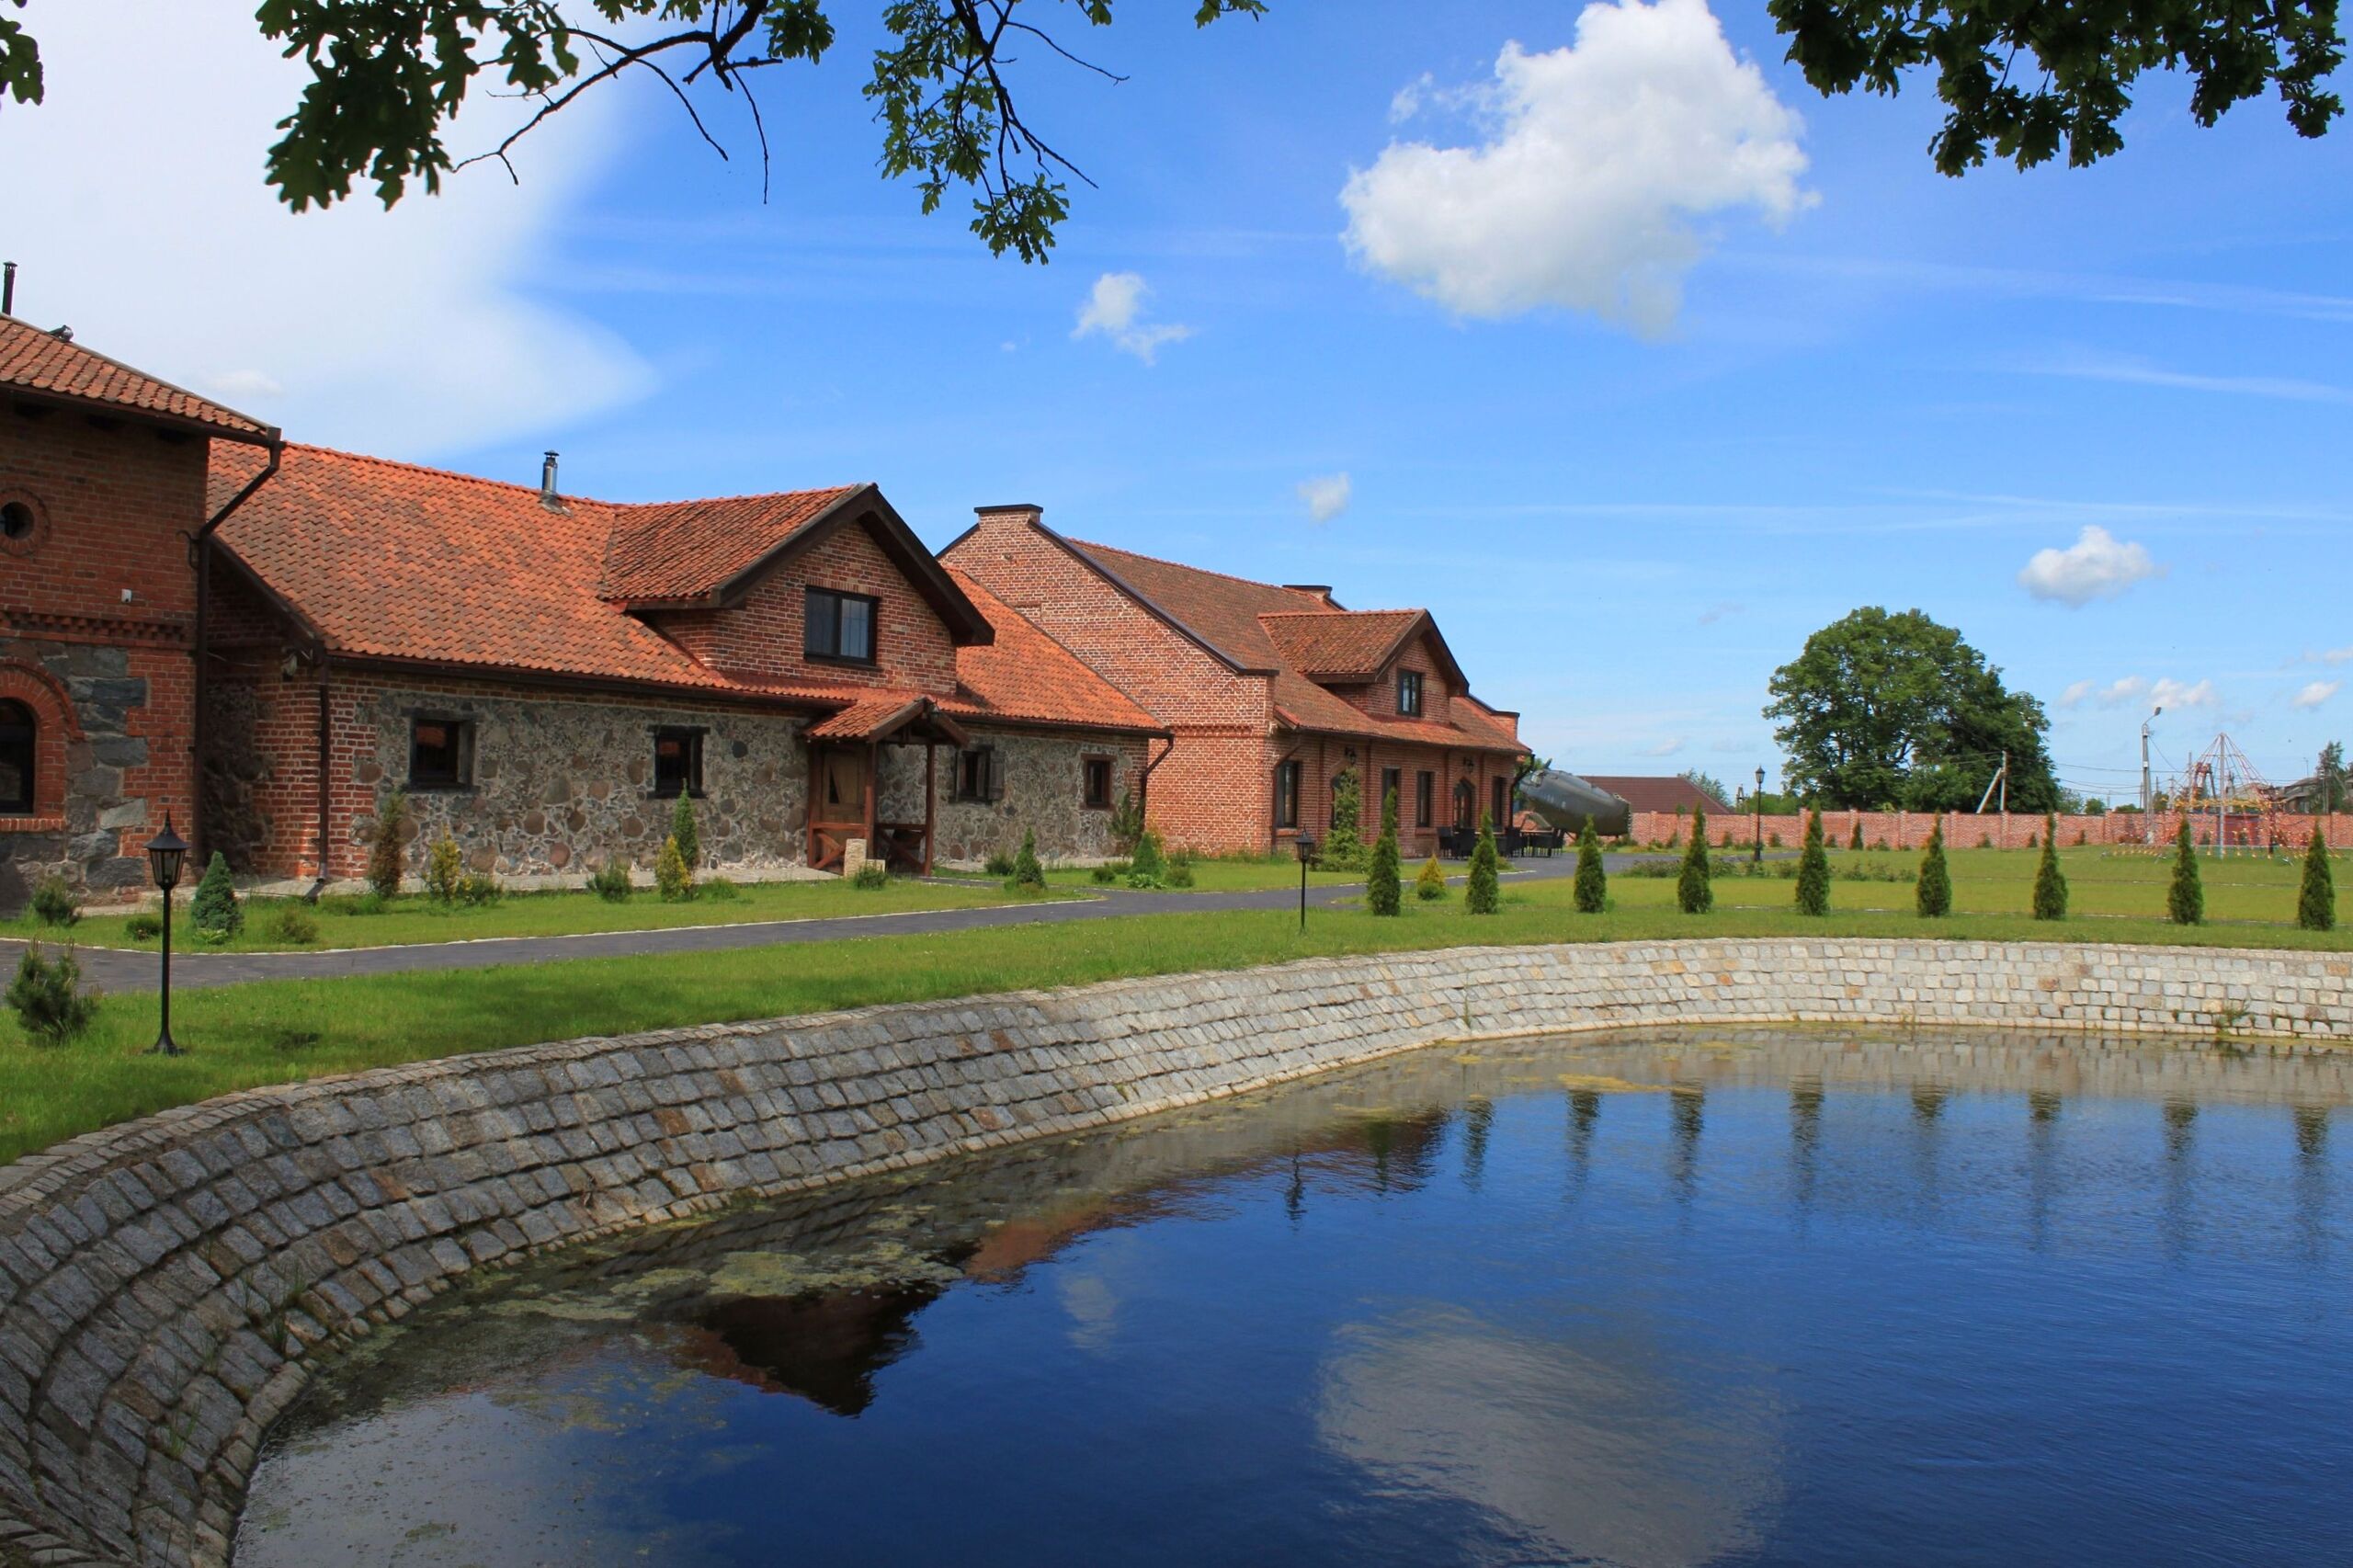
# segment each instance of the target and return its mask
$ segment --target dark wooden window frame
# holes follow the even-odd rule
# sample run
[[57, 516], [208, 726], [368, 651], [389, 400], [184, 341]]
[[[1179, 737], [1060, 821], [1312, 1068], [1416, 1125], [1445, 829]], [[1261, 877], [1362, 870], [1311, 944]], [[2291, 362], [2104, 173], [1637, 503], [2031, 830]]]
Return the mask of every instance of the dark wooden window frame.
[[0, 761], [13, 762], [19, 773], [21, 794], [14, 799], [0, 800], [0, 816], [30, 816], [36, 813], [40, 732], [39, 718], [28, 705], [13, 699], [0, 699]]
[[957, 802], [993, 804], [1002, 800], [1003, 792], [1002, 759], [994, 745], [980, 745], [957, 753], [951, 799]]
[[[1108, 811], [1113, 807], [1112, 792], [1116, 770], [1116, 758], [1101, 754], [1082, 756], [1082, 809]], [[1099, 776], [1102, 787], [1099, 792], [1094, 788]]]
[[1276, 767], [1274, 783], [1274, 807], [1275, 825], [1278, 831], [1296, 831], [1300, 826], [1301, 797], [1303, 791], [1303, 762], [1295, 759], [1279, 762]]
[[[676, 800], [683, 782], [686, 794], [692, 799], [704, 799], [704, 742], [709, 731], [701, 726], [657, 726], [650, 733], [653, 744], [653, 772], [647, 795], [656, 800]], [[681, 744], [683, 761], [669, 771], [675, 776], [665, 779], [664, 744], [674, 742]]]
[[1380, 799], [1373, 803], [1372, 818], [1377, 829], [1385, 805], [1387, 796], [1393, 791], [1397, 795], [1401, 817], [1404, 809], [1404, 770], [1396, 766], [1380, 769]]
[[1431, 770], [1419, 770], [1416, 779], [1415, 826], [1426, 829], [1433, 826], [1435, 818], [1435, 797], [1436, 773]]
[[1500, 834], [1509, 824], [1509, 782], [1499, 773], [1491, 779], [1490, 796], [1491, 814], [1495, 829]]
[[[804, 656], [813, 662], [871, 667], [879, 663], [880, 598], [873, 596], [811, 585], [804, 590]], [[842, 606], [854, 603], [866, 607], [867, 650], [864, 653], [842, 653]], [[830, 635], [821, 646], [820, 624], [830, 628]], [[830, 605], [829, 612], [821, 619], [817, 609], [821, 602]]]
[[[412, 793], [440, 793], [467, 791], [474, 788], [476, 732], [474, 720], [469, 716], [432, 711], [410, 712], [410, 744], [406, 788]], [[448, 732], [448, 740], [431, 749], [449, 754], [447, 767], [425, 763], [425, 730], [435, 726]]]
[[1422, 671], [1402, 669], [1397, 672], [1397, 710], [1401, 716], [1418, 717], [1423, 714], [1425, 680]]

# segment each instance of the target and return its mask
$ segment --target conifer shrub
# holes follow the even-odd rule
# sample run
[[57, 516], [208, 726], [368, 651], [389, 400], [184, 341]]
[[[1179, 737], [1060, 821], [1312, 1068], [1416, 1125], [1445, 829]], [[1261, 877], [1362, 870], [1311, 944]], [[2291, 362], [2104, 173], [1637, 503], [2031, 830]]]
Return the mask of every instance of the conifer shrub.
[[1499, 858], [1492, 821], [1483, 811], [1480, 816], [1479, 833], [1470, 862], [1466, 891], [1466, 910], [1472, 915], [1489, 915], [1498, 913], [1500, 904], [1499, 880]]
[[1446, 899], [1448, 891], [1446, 876], [1437, 858], [1433, 855], [1423, 863], [1415, 879], [1415, 895], [1419, 901], [1433, 902]]
[[1601, 914], [1607, 907], [1607, 878], [1599, 838], [1592, 819], [1588, 816], [1579, 833], [1577, 844], [1577, 861], [1573, 890], [1574, 907], [1580, 914]]
[[2057, 857], [2057, 832], [2054, 814], [2047, 817], [2040, 855], [2032, 891], [2031, 914], [2037, 921], [2062, 921], [2066, 918], [2068, 903], [2068, 887]]
[[404, 835], [407, 822], [408, 807], [404, 792], [393, 790], [384, 798], [369, 829], [366, 879], [378, 898], [388, 901], [398, 895], [404, 873]]
[[74, 888], [63, 877], [52, 875], [39, 883], [30, 898], [30, 908], [42, 925], [51, 927], [66, 927], [76, 924], [81, 917], [80, 901]]
[[1012, 853], [1001, 847], [987, 858], [983, 864], [983, 871], [985, 875], [995, 878], [1011, 878], [1015, 869], [1015, 858]]
[[225, 942], [244, 928], [244, 914], [223, 854], [215, 850], [190, 902], [190, 921], [199, 935], [209, 941]]
[[1046, 885], [1043, 869], [1036, 854], [1033, 830], [1025, 830], [1024, 837], [1015, 858], [1008, 886], [1015, 892], [1043, 892]]
[[426, 890], [431, 901], [444, 906], [453, 905], [458, 901], [460, 885], [465, 875], [460, 848], [453, 836], [445, 831], [428, 849], [425, 877]]
[[1142, 801], [1131, 791], [1123, 790], [1117, 800], [1108, 823], [1108, 832], [1114, 845], [1121, 854], [1131, 854], [1144, 830]]
[[1860, 851], [1866, 847], [1862, 824], [1859, 819], [1853, 824], [1848, 846], [1850, 850]]
[[1822, 917], [1829, 913], [1831, 877], [1821, 812], [1818, 809], [1810, 813], [1795, 882], [1795, 905], [1801, 915]]
[[1157, 832], [1147, 829], [1140, 835], [1130, 866], [1129, 880], [1131, 887], [1155, 888], [1165, 885], [1168, 869], [1168, 863], [1163, 839]]
[[2168, 919], [2175, 924], [2191, 926], [2202, 924], [2203, 915], [2202, 886], [2189, 824], [2185, 819], [2177, 835], [2177, 847], [2167, 898]]
[[878, 891], [887, 887], [890, 880], [887, 869], [882, 862], [870, 859], [862, 863], [850, 881], [854, 888], [864, 891]]
[[665, 902], [681, 902], [692, 898], [694, 892], [692, 873], [687, 863], [675, 835], [666, 836], [656, 863], [655, 881], [659, 895]]
[[599, 898], [608, 903], [623, 903], [629, 899], [633, 890], [629, 868], [622, 858], [617, 856], [605, 860], [589, 877], [587, 885]]
[[81, 989], [79, 964], [70, 948], [52, 959], [44, 958], [37, 946], [26, 947], [16, 976], [1, 998], [14, 1011], [24, 1032], [36, 1042], [51, 1046], [66, 1045], [85, 1034], [95, 1022], [99, 1006], [98, 993]]
[[1712, 892], [1704, 808], [1694, 805], [1689, 840], [1677, 872], [1677, 903], [1683, 914], [1691, 915], [1706, 913], [1712, 907]]
[[1951, 887], [1940, 818], [1934, 825], [1923, 855], [1915, 884], [1915, 909], [1923, 918], [1941, 918], [1949, 915], [1951, 908]]
[[692, 798], [682, 784], [672, 812], [670, 835], [677, 843], [680, 855], [690, 874], [701, 868], [702, 855], [697, 813]]
[[470, 907], [485, 907], [497, 903], [505, 895], [505, 887], [494, 872], [467, 872], [459, 878], [454, 889], [455, 902]]
[[1358, 869], [1365, 865], [1366, 848], [1361, 840], [1361, 791], [1357, 771], [1351, 767], [1336, 775], [1333, 783], [1333, 801], [1328, 834], [1317, 858], [1324, 869], [1343, 871]]
[[1191, 889], [1197, 884], [1193, 862], [1189, 859], [1172, 858], [1166, 875], [1166, 886], [1176, 889]]
[[1093, 868], [1090, 874], [1092, 881], [1098, 885], [1113, 885], [1124, 876], [1127, 867], [1127, 862], [1107, 861]]
[[1376, 916], [1395, 916], [1403, 913], [1400, 855], [1398, 841], [1398, 802], [1395, 790], [1384, 790], [1380, 834], [1371, 850], [1367, 884], [1367, 902], [1370, 912]]
[[2315, 931], [2331, 931], [2336, 926], [2336, 900], [2328, 848], [2321, 827], [2315, 826], [2304, 858], [2299, 894], [2297, 923], [2301, 928]]

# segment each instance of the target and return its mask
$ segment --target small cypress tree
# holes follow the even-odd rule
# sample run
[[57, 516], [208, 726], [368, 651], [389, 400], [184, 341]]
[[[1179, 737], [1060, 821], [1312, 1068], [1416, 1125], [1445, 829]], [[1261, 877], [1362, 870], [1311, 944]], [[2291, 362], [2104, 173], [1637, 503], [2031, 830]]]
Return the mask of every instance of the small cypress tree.
[[1949, 915], [1951, 908], [1951, 885], [1942, 834], [1942, 822], [1940, 817], [1933, 825], [1930, 838], [1924, 852], [1915, 885], [1915, 906], [1919, 915], [1926, 918], [1940, 918]]
[[403, 877], [403, 834], [407, 821], [407, 804], [404, 793], [395, 790], [383, 800], [369, 833], [367, 879], [377, 896], [388, 900], [397, 895]]
[[1712, 892], [1704, 808], [1695, 805], [1692, 813], [1690, 833], [1677, 879], [1677, 906], [1687, 915], [1706, 913], [1712, 908]]
[[2063, 921], [2066, 917], [2068, 903], [2068, 886], [2058, 861], [2055, 814], [2047, 815], [2040, 860], [2032, 892], [2032, 915], [2037, 921]]
[[1398, 838], [1398, 802], [1394, 789], [1384, 791], [1380, 835], [1372, 848], [1367, 885], [1368, 908], [1375, 916], [1394, 916], [1402, 914], [1402, 895]]
[[427, 893], [434, 902], [446, 905], [455, 903], [464, 873], [460, 848], [452, 836], [446, 830], [429, 848], [426, 874]]
[[1355, 768], [1344, 768], [1333, 780], [1332, 808], [1327, 837], [1318, 858], [1326, 869], [1344, 870], [1357, 868], [1364, 863], [1364, 846], [1361, 841], [1361, 793]]
[[222, 941], [241, 931], [245, 915], [235, 891], [224, 855], [215, 850], [190, 902], [190, 921], [202, 936]]
[[701, 860], [698, 816], [691, 798], [682, 783], [673, 811], [670, 835], [676, 842], [682, 860], [690, 872], [699, 869]]
[[1814, 916], [1826, 915], [1830, 908], [1831, 877], [1821, 812], [1818, 809], [1810, 813], [1795, 887], [1795, 905], [1801, 914]]
[[1859, 817], [1854, 824], [1848, 846], [1849, 850], [1860, 851], [1866, 847], [1862, 825]]
[[2188, 926], [2202, 925], [2203, 914], [2202, 885], [2197, 863], [2190, 825], [2185, 816], [2177, 836], [2177, 852], [2167, 896], [2168, 919], [2173, 923]]
[[1574, 884], [1574, 907], [1580, 914], [1597, 914], [1603, 912], [1607, 903], [1607, 880], [1599, 838], [1592, 818], [1588, 815], [1580, 830], [1577, 847], [1578, 858]]
[[[1036, 852], [1034, 830], [1025, 830], [1024, 839], [1015, 858], [1011, 885], [1018, 891], [1042, 892], [1046, 885], [1044, 872]], [[1147, 835], [1146, 844], [1152, 845], [1151, 835]]]
[[2331, 931], [2336, 926], [2336, 898], [2327, 846], [2322, 829], [2315, 825], [2304, 860], [2299, 898], [2297, 924], [2303, 929], [2317, 931]]
[[1436, 857], [1432, 856], [1424, 862], [1415, 878], [1415, 886], [1417, 898], [1427, 903], [1441, 900], [1447, 896], [1447, 883], [1445, 874]]
[[1499, 858], [1492, 821], [1483, 811], [1480, 817], [1479, 834], [1470, 863], [1466, 892], [1466, 910], [1472, 915], [1495, 915], [1499, 909]]
[[[1168, 865], [1162, 838], [1157, 832], [1147, 829], [1139, 835], [1130, 868], [1131, 885], [1149, 888], [1163, 886], [1167, 878]], [[1034, 846], [1034, 834], [1025, 835], [1025, 844]], [[1017, 857], [1017, 880], [1019, 874], [1020, 863]], [[1037, 886], [1043, 886], [1041, 871]]]
[[655, 879], [660, 897], [666, 902], [679, 902], [692, 898], [694, 892], [692, 872], [685, 858], [675, 835], [666, 836], [656, 863]]
[[1123, 854], [1132, 854], [1145, 829], [1142, 801], [1133, 792], [1122, 790], [1109, 819], [1108, 830], [1114, 847]]

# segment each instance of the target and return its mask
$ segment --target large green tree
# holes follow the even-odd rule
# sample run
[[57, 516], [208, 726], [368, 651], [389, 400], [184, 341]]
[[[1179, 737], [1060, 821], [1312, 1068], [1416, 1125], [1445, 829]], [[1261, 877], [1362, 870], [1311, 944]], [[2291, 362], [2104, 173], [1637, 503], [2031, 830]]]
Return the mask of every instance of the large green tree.
[[2342, 742], [2329, 742], [2319, 753], [2314, 777], [2318, 785], [2317, 806], [2324, 812], [2343, 812], [2353, 806], [2353, 781], [2349, 781]]
[[2044, 742], [2049, 722], [2038, 699], [2006, 688], [2000, 672], [1958, 633], [1915, 609], [1896, 613], [1869, 606], [1811, 635], [1798, 657], [1774, 673], [1765, 716], [1780, 722], [1776, 734], [1786, 754], [1789, 790], [1827, 807], [1871, 810], [1890, 803], [1914, 810], [1974, 809], [2007, 753], [2011, 767], [2006, 798], [2012, 810], [2043, 812], [2058, 809], [2059, 792]]
[[[434, 193], [446, 175], [470, 162], [501, 162], [535, 128], [599, 85], [635, 71], [658, 78], [706, 142], [726, 155], [707, 112], [726, 100], [741, 105], [741, 126], [729, 133], [755, 142], [766, 168], [767, 140], [756, 95], [767, 67], [821, 61], [837, 36], [825, 0], [261, 0], [254, 21], [313, 74], [268, 151], [266, 179], [296, 211], [345, 199], [363, 181], [390, 207], [415, 183]], [[928, 214], [955, 188], [972, 192], [972, 228], [994, 251], [1042, 260], [1069, 210], [1067, 180], [1086, 176], [1024, 115], [1013, 89], [1017, 68], [1049, 60], [1120, 79], [1080, 57], [1052, 31], [1057, 22], [1109, 27], [1114, 0], [882, 0], [871, 74], [862, 90], [883, 133], [880, 165], [886, 177], [913, 176]], [[21, 102], [40, 102], [45, 85], [35, 39], [0, 0], [0, 89]], [[472, 95], [521, 99], [523, 108], [468, 157], [454, 157], [444, 135]], [[1266, 0], [1185, 0], [1200, 27], [1228, 16], [1262, 14]]]

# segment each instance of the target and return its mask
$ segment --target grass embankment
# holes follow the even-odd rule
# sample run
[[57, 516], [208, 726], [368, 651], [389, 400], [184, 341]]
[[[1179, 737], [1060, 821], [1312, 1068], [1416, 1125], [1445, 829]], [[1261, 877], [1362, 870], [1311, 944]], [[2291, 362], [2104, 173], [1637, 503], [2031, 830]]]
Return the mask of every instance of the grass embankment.
[[[404, 894], [373, 912], [363, 898], [328, 896], [313, 907], [298, 899], [246, 899], [244, 930], [223, 943], [198, 939], [188, 925], [188, 895], [176, 897], [175, 943], [176, 950], [247, 952], [361, 948], [891, 914], [1004, 903], [1017, 900], [996, 881], [935, 882], [894, 877], [881, 889], [861, 889], [836, 879], [741, 884], [726, 898], [704, 892], [689, 900], [668, 902], [642, 890], [624, 902], [609, 902], [584, 890], [511, 893], [485, 906], [442, 905], [418, 893]], [[44, 941], [69, 940], [79, 946], [157, 950], [158, 938], [131, 936], [127, 915], [92, 913], [69, 928], [44, 928], [29, 915], [0, 925], [0, 936]], [[316, 926], [315, 942], [292, 942], [278, 931], [278, 916], [290, 908], [308, 915]]]
[[[1464, 914], [1459, 886], [1444, 903], [1408, 901], [1402, 919], [1375, 919], [1357, 906], [1314, 910], [1303, 936], [1291, 911], [1183, 913], [1017, 926], [933, 936], [877, 937], [804, 946], [324, 981], [273, 982], [179, 994], [174, 1032], [192, 1054], [170, 1061], [139, 1055], [155, 1036], [153, 996], [108, 998], [90, 1036], [55, 1050], [28, 1045], [11, 1019], [0, 1019], [0, 1162], [97, 1127], [240, 1088], [537, 1041], [1164, 973], [1240, 968], [1304, 958], [1487, 945], [1717, 937], [1844, 937], [2106, 942], [2353, 950], [2353, 921], [2326, 935], [2282, 925], [2176, 926], [2144, 914], [2043, 925], [2029, 918], [2008, 872], [1963, 851], [1954, 856], [1956, 888], [2013, 910], [1925, 921], [1911, 914], [1908, 884], [1836, 882], [1829, 918], [1806, 919], [1790, 909], [1789, 881], [1719, 878], [1717, 911], [1688, 917], [1671, 907], [1672, 881], [1613, 877], [1614, 908], [1597, 916], [1572, 913], [1568, 881], [1506, 881], [1502, 913], [1487, 918]], [[2118, 878], [2146, 908], [2143, 872], [2125, 866]], [[2249, 879], [2247, 898], [2268, 909], [2275, 894]], [[2208, 877], [2210, 908], [2235, 877]], [[2079, 900], [2103, 881], [2086, 865]]]

